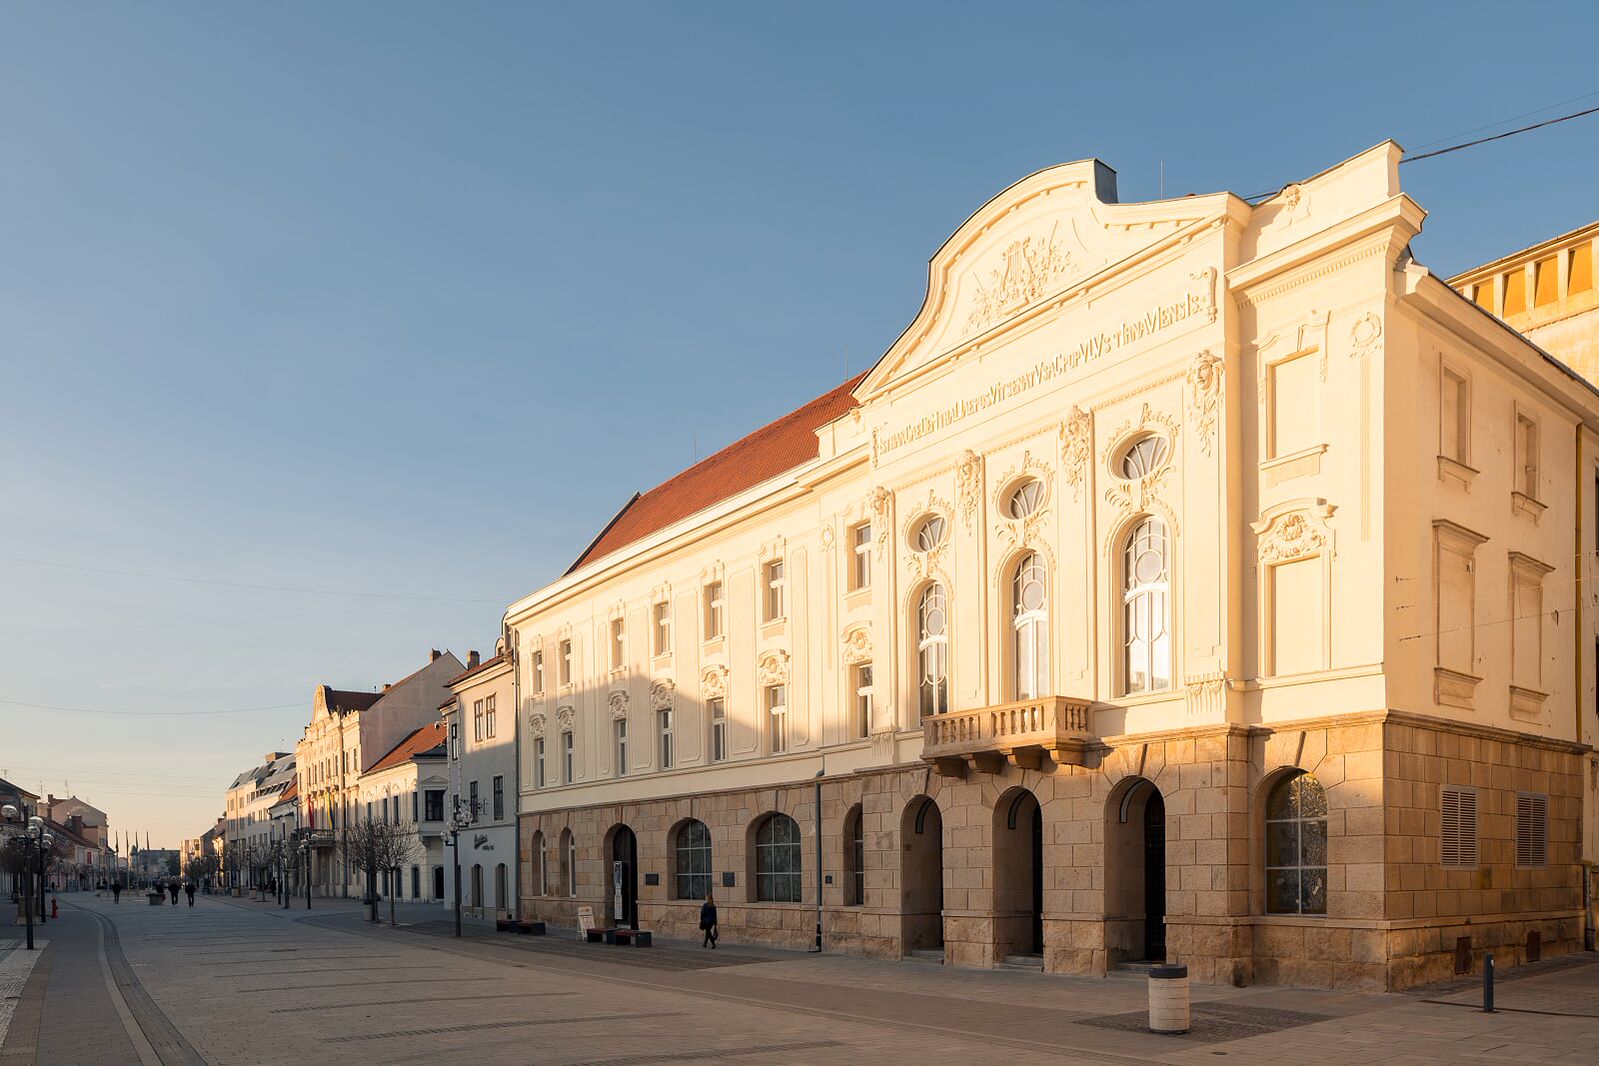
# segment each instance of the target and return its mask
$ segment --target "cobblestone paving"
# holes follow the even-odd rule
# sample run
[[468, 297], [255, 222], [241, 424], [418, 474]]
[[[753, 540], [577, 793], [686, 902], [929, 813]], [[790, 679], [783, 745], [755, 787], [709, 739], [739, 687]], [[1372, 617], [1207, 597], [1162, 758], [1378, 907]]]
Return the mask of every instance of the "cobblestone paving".
[[[1510, 1063], [1599, 1062], [1599, 966], [1594, 959], [1505, 976], [1494, 1016], [1471, 1009], [1475, 990], [1443, 988], [1419, 995], [1369, 995], [1291, 990], [1194, 987], [1198, 1032], [1189, 1037], [1154, 1036], [1136, 1025], [1147, 995], [1142, 980], [1098, 980], [744, 949], [732, 944], [712, 954], [679, 942], [639, 949], [580, 944], [568, 935], [540, 938], [496, 934], [471, 924], [457, 941], [435, 910], [417, 909], [397, 928], [370, 925], [348, 901], [317, 901], [310, 913], [240, 900], [202, 899], [196, 908], [114, 908], [92, 897], [73, 897], [54, 926], [38, 1061], [99, 1061], [92, 1055], [59, 1060], [43, 1051], [83, 1044], [85, 1037], [53, 1031], [95, 1013], [100, 1024], [130, 1028], [117, 1047], [117, 1061], [237, 1063], [536, 1063], [540, 1066], [629, 1066], [693, 1062], [812, 1064], [915, 1061], [918, 1066], [1003, 1060], [1008, 1063], [1259, 1062]], [[5, 1044], [5, 1061], [28, 1062], [11, 1042]]]
[[0, 1046], [4, 1045], [7, 1033], [24, 988], [36, 962], [50, 942], [36, 936], [34, 951], [30, 952], [22, 948], [23, 941], [19, 939], [0, 939]]

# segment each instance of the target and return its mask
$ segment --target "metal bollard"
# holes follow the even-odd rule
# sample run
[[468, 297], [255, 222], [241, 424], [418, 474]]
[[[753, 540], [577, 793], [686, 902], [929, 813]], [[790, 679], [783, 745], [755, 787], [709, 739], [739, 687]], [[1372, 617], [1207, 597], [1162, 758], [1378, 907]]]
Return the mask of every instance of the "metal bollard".
[[1483, 1013], [1494, 1013], [1494, 960], [1492, 952], [1487, 952], [1484, 957]]
[[1190, 1004], [1188, 971], [1185, 965], [1158, 965], [1150, 968], [1148, 985], [1149, 993], [1148, 1018], [1150, 1031], [1165, 1034], [1187, 1034], [1190, 1029]]

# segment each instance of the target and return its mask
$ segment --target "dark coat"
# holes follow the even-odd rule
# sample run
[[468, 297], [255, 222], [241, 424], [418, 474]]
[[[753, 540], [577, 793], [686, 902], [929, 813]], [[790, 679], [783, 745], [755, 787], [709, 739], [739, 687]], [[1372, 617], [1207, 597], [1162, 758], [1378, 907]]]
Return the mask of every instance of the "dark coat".
[[717, 909], [714, 903], [706, 902], [701, 907], [699, 927], [703, 930], [709, 930], [717, 925]]

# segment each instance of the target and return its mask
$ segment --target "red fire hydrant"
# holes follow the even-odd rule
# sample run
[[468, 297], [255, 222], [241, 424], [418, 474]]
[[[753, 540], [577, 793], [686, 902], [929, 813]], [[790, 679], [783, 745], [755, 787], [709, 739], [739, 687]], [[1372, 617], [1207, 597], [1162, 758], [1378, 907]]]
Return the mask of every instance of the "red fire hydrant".
[[50, 916], [52, 920], [58, 919], [58, 902], [56, 898], [52, 896], [51, 905], [51, 912]]

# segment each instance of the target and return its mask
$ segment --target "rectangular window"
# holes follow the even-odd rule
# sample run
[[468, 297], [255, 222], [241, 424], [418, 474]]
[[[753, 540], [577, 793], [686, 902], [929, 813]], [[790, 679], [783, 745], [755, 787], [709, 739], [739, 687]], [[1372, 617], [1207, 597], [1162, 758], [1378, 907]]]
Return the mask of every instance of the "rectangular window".
[[668, 602], [663, 601], [655, 604], [653, 611], [654, 625], [654, 655], [659, 656], [665, 656], [671, 653], [671, 633], [670, 606]]
[[611, 665], [613, 670], [621, 670], [625, 665], [625, 634], [624, 619], [618, 618], [611, 621]]
[[857, 737], [864, 738], [870, 735], [873, 699], [873, 665], [869, 662], [857, 664], [854, 670], [855, 733]]
[[707, 710], [710, 723], [711, 741], [710, 748], [712, 761], [719, 762], [727, 759], [727, 721], [725, 700], [721, 698], [707, 699]]
[[458, 732], [458, 723], [452, 721], [449, 728], [450, 746], [450, 756], [451, 760], [458, 760], [460, 756]]
[[494, 695], [488, 695], [484, 701], [485, 729], [485, 738], [492, 739], [496, 734], [496, 700]]
[[474, 742], [481, 742], [484, 738], [484, 700], [475, 700], [473, 708], [474, 728]]
[[862, 523], [853, 528], [851, 539], [853, 551], [850, 586], [853, 591], [870, 587], [871, 581], [872, 527], [870, 523]]
[[1525, 267], [1517, 267], [1503, 276], [1504, 292], [1502, 317], [1507, 317], [1525, 312], [1527, 308], [1527, 295], [1526, 272]]
[[563, 686], [570, 686], [573, 682], [573, 648], [571, 639], [567, 639], [560, 642], [559, 683]]
[[1272, 458], [1294, 454], [1321, 443], [1319, 392], [1319, 356], [1315, 350], [1279, 362], [1270, 367], [1268, 381], [1269, 404], [1268, 445]]
[[1441, 371], [1439, 454], [1462, 464], [1468, 464], [1470, 406], [1467, 382], [1463, 376], [1446, 367]]
[[1443, 866], [1456, 867], [1474, 867], [1478, 864], [1477, 791], [1468, 787], [1444, 785], [1441, 790], [1441, 840], [1440, 861]]
[[474, 780], [469, 783], [469, 798], [468, 815], [471, 821], [476, 822], [480, 811], [479, 788], [478, 781]]
[[788, 735], [787, 724], [786, 685], [773, 685], [766, 689], [766, 702], [769, 720], [769, 749], [773, 754], [786, 752]]
[[614, 720], [613, 728], [616, 765], [616, 774], [623, 777], [628, 771], [628, 723], [626, 717]]
[[672, 712], [671, 708], [663, 708], [657, 711], [658, 741], [661, 769], [670, 769], [674, 764]]
[[534, 768], [535, 786], [539, 788], [546, 787], [547, 782], [546, 769], [546, 743], [544, 737], [536, 737], [534, 743]]
[[497, 775], [492, 778], [492, 818], [497, 821], [504, 819], [504, 776]]
[[367, 801], [366, 806], [366, 821], [371, 824], [374, 820], [374, 813], [372, 801]]
[[574, 736], [572, 730], [564, 730], [562, 734], [562, 754], [564, 781], [569, 784], [575, 782], [575, 759]]
[[544, 692], [544, 654], [542, 650], [538, 650], [533, 653], [532, 660], [532, 692], [536, 694]]
[[1534, 306], [1540, 307], [1555, 303], [1559, 300], [1558, 279], [1558, 257], [1552, 256], [1534, 263], [1535, 282], [1534, 287]]
[[785, 601], [786, 583], [784, 575], [784, 561], [775, 560], [767, 564], [764, 571], [765, 579], [765, 621], [772, 621], [785, 617], [786, 605]]
[[706, 585], [704, 591], [705, 616], [704, 621], [704, 639], [708, 641], [721, 637], [724, 631], [723, 626], [724, 602], [722, 581], [713, 581]]
[[1521, 792], [1517, 794], [1516, 825], [1516, 866], [1521, 867], [1542, 867], [1548, 864], [1548, 798], [1546, 794]]
[[1536, 422], [1528, 416], [1518, 413], [1516, 419], [1515, 442], [1516, 451], [1515, 490], [1534, 500], [1539, 500], [1539, 453], [1538, 430]]
[[411, 793], [411, 819], [413, 823], [418, 822], [418, 797], [417, 793], [414, 789]]

